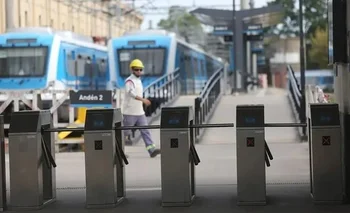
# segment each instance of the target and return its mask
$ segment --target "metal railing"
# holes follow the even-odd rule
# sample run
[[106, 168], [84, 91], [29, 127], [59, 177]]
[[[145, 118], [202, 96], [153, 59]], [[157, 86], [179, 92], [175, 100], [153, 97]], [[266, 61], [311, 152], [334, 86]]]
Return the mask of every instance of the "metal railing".
[[158, 112], [162, 106], [177, 97], [180, 93], [180, 72], [178, 68], [177, 69], [170, 73], [165, 75], [162, 77], [151, 83], [149, 86], [144, 89], [143, 96], [151, 101], [151, 105], [148, 107], [144, 107], [145, 112], [147, 117], [148, 117], [152, 116]]
[[[200, 94], [195, 100], [195, 107], [194, 112], [195, 124], [197, 125], [206, 124], [209, 120], [215, 110], [215, 108], [221, 97], [222, 93], [222, 87], [224, 71], [224, 67], [223, 67], [214, 72], [213, 74], [208, 80], [205, 85]], [[201, 137], [203, 132], [201, 128], [198, 128], [194, 130], [194, 131], [196, 142], [200, 140], [200, 136]]]
[[[288, 76], [288, 85], [287, 83], [288, 91], [288, 95], [289, 99], [292, 109], [293, 112], [297, 122], [302, 122], [306, 119], [302, 117], [305, 116], [305, 111], [303, 114], [302, 109], [302, 93], [300, 85], [297, 78], [296, 79], [295, 73], [293, 69], [290, 65], [287, 66]], [[299, 129], [299, 133], [302, 138], [303, 138], [307, 135], [305, 135], [306, 131], [306, 127], [300, 127]]]

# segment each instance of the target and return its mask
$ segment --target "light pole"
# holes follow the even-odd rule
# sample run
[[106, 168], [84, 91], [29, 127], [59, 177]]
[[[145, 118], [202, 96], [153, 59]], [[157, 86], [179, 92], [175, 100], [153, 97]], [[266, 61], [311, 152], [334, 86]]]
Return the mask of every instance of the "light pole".
[[[300, 119], [303, 124], [306, 120], [306, 112], [305, 93], [305, 47], [304, 36], [303, 15], [303, 0], [299, 0], [299, 21], [300, 41], [300, 83], [301, 89], [300, 87], [301, 93], [301, 115]], [[304, 126], [302, 130], [304, 135], [306, 134], [306, 129]]]
[[237, 63], [236, 56], [237, 55], [236, 52], [237, 52], [235, 47], [236, 33], [235, 31], [236, 27], [236, 13], [235, 4], [235, 0], [233, 0], [232, 20], [232, 45], [233, 63], [233, 85], [232, 89], [231, 94], [235, 93], [237, 90], [237, 76], [236, 61]]

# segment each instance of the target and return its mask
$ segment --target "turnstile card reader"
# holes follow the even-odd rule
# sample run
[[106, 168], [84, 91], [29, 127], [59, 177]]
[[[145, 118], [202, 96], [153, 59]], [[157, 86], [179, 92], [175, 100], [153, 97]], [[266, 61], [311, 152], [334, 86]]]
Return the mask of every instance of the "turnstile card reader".
[[7, 208], [7, 204], [6, 185], [6, 178], [5, 159], [5, 141], [4, 122], [4, 116], [2, 115], [0, 115], [0, 211], [5, 211]]
[[344, 188], [342, 152], [342, 147], [341, 130], [338, 104], [310, 104], [310, 119], [308, 119], [309, 124], [310, 150], [310, 156], [311, 190], [311, 194], [315, 203], [342, 203], [344, 196]]
[[53, 127], [50, 111], [24, 111], [14, 112], [11, 116], [9, 135], [9, 148], [10, 186], [10, 206], [12, 210], [19, 209], [40, 209], [43, 205], [55, 200], [56, 196], [56, 181], [55, 168], [56, 164], [54, 163], [55, 151], [53, 136], [50, 132], [41, 132], [44, 129]]
[[236, 135], [237, 157], [237, 187], [238, 205], [266, 205], [266, 182], [265, 159], [265, 148], [264, 105], [238, 105], [236, 109]]
[[123, 163], [122, 155], [124, 148], [122, 133], [120, 130], [114, 130], [116, 126], [120, 128], [122, 121], [121, 109], [88, 109], [86, 116], [85, 129], [84, 133], [85, 153], [86, 188], [86, 204], [87, 208], [98, 208], [113, 207], [120, 203], [125, 198], [125, 168]]
[[161, 176], [162, 198], [162, 206], [190, 206], [192, 203], [195, 196], [195, 172], [194, 167], [200, 162], [194, 146], [194, 137], [193, 130], [188, 127], [193, 124], [193, 111], [192, 107], [171, 107], [167, 108], [163, 107], [161, 113], [161, 128], [160, 132], [161, 140]]

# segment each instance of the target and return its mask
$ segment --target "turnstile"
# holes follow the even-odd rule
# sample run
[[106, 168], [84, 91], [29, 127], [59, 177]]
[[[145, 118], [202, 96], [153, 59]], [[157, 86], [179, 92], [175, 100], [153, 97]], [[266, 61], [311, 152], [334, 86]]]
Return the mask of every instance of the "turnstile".
[[124, 150], [123, 135], [121, 130], [113, 130], [117, 127], [120, 127], [122, 122], [122, 115], [120, 109], [87, 109], [84, 135], [85, 151], [86, 190], [86, 204], [87, 208], [113, 207], [120, 203], [125, 198], [125, 169], [123, 160], [127, 162], [126, 158], [123, 151]]
[[266, 182], [265, 159], [265, 148], [264, 105], [238, 105], [236, 109], [236, 138], [237, 154], [237, 187], [238, 205], [266, 205]]
[[163, 107], [161, 113], [161, 128], [160, 132], [161, 140], [161, 176], [162, 198], [162, 206], [190, 206], [192, 203], [195, 196], [195, 167], [200, 161], [195, 149], [193, 129], [188, 128], [193, 124], [193, 112], [192, 107], [173, 107], [169, 108]]
[[343, 161], [341, 131], [339, 112], [338, 105], [336, 104], [310, 104], [310, 118], [308, 119], [309, 133], [310, 170], [311, 182], [311, 194], [315, 203], [342, 203], [344, 198], [344, 183], [343, 174], [344, 176]]
[[21, 111], [12, 113], [11, 117], [9, 133], [9, 150], [10, 184], [10, 206], [12, 210], [19, 209], [40, 209], [43, 205], [54, 201], [56, 197], [56, 186], [55, 165], [54, 161], [55, 155], [53, 135], [49, 132], [42, 133], [42, 129], [51, 128], [53, 126], [50, 113], [49, 111]]
[[3, 211], [7, 209], [7, 204], [6, 185], [6, 178], [5, 159], [5, 141], [4, 122], [4, 116], [0, 115], [0, 211]]

